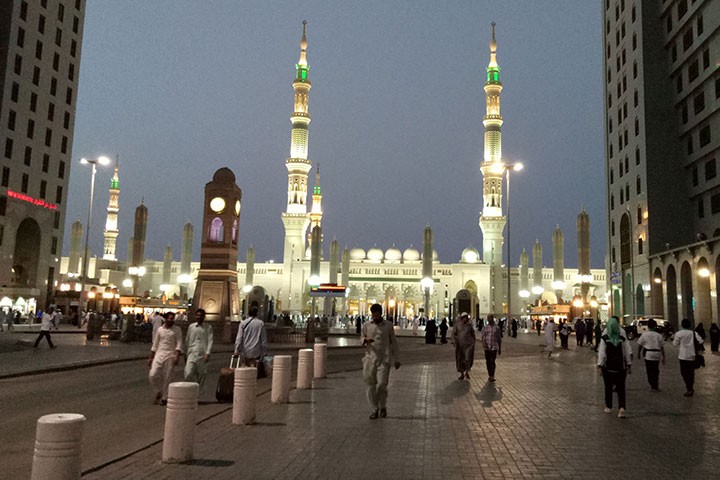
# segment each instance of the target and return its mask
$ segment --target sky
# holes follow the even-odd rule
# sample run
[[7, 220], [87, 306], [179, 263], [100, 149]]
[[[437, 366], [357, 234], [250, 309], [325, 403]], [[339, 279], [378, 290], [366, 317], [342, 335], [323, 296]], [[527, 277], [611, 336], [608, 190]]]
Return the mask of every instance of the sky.
[[[424, 225], [434, 228], [435, 247], [442, 262], [458, 262], [463, 249], [470, 245], [482, 252], [482, 234], [478, 224], [482, 201], [484, 86], [492, 21], [497, 22], [496, 35], [503, 88], [501, 104], [504, 161], [522, 161], [526, 169], [511, 176], [511, 264], [517, 264], [523, 247], [530, 253], [536, 238], [544, 245], [544, 266], [552, 265], [551, 232], [558, 224], [565, 232], [565, 265], [577, 266], [576, 217], [583, 206], [591, 217], [591, 266], [603, 269], [606, 246], [601, 14], [601, 2], [569, 0], [340, 1], [180, 0], [93, 0], [86, 8], [73, 157], [120, 156], [120, 199], [118, 257], [125, 260], [135, 209], [143, 198], [150, 214], [145, 258], [162, 259], [164, 247], [170, 243], [179, 260], [183, 223], [195, 224], [194, 259], [199, 259], [204, 184], [210, 181], [216, 169], [227, 166], [234, 171], [243, 194], [238, 258], [244, 262], [246, 249], [253, 244], [258, 261], [282, 261], [284, 230], [281, 217], [287, 202], [287, 171], [284, 162], [289, 155], [294, 76], [303, 19], [307, 20], [310, 103], [309, 159], [322, 170], [324, 252], [329, 252], [329, 240], [336, 237], [342, 247], [421, 248]], [[70, 224], [80, 218], [85, 224], [90, 187], [90, 169], [74, 161], [71, 171], [64, 252], [68, 252]], [[103, 167], [97, 175], [90, 245], [93, 255], [101, 255], [111, 167]]]

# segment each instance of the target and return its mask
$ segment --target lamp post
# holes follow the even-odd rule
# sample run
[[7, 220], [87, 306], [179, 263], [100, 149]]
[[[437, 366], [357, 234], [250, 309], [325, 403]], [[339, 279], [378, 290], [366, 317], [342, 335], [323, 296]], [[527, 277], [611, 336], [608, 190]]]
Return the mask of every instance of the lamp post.
[[101, 156], [96, 159], [81, 158], [80, 163], [86, 165], [90, 164], [92, 169], [88, 213], [86, 227], [83, 256], [81, 283], [81, 287], [78, 308], [78, 313], [81, 314], [83, 310], [83, 299], [87, 273], [88, 269], [88, 248], [91, 219], [93, 204], [95, 178], [97, 169], [97, 165], [107, 165], [111, 163], [111, 160], [106, 156]]

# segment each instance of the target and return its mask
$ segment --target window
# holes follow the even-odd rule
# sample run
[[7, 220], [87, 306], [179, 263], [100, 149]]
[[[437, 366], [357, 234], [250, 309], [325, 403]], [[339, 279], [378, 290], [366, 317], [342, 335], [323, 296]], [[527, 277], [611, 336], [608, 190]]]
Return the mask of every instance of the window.
[[[6, 211], [7, 200], [6, 196], [2, 195], [1, 197], [0, 195], [0, 216], [4, 216]], [[4, 234], [4, 226], [0, 224], [0, 234]]]
[[688, 155], [689, 155], [693, 154], [694, 150], [692, 139], [692, 133], [689, 133], [687, 139], [687, 151]]
[[55, 96], [57, 92], [57, 79], [54, 77], [52, 77], [51, 80], [50, 94], [53, 96]]
[[631, 11], [631, 22], [634, 23], [636, 19], [636, 10], [635, 5], [633, 5]]
[[18, 47], [23, 48], [24, 46], [25, 35], [25, 31], [22, 27], [18, 27], [18, 29], [16, 43]]
[[611, 133], [612, 133], [613, 129], [613, 125], [612, 118], [609, 118], [608, 123], [608, 132]]
[[703, 17], [702, 15], [698, 15], [696, 22], [697, 36], [699, 36], [703, 33], [704, 27]]
[[45, 18], [43, 15], [39, 15], [38, 24], [38, 29], [39, 33], [44, 34], [45, 30]]
[[59, 185], [56, 190], [56, 202], [54, 202], [59, 204], [62, 203], [63, 188]]
[[65, 163], [64, 161], [60, 161], [59, 163], [58, 170], [58, 176], [60, 179], [64, 179], [65, 177]]
[[70, 63], [68, 66], [68, 78], [70, 81], [74, 81], [74, 74], [75, 70], [74, 68], [74, 64]]
[[633, 96], [633, 101], [634, 107], [638, 107], [639, 103], [639, 95], [637, 90], [635, 90]]
[[619, 73], [621, 67], [621, 63], [619, 55], [617, 58], [616, 56], [616, 71]]
[[694, 97], [694, 113], [697, 114], [704, 110], [705, 106], [704, 91], [701, 91], [699, 94]]
[[2, 180], [0, 184], [3, 187], [7, 187], [9, 184], [10, 169], [8, 167], [4, 166], [3, 165], [2, 174]]
[[611, 195], [610, 200], [610, 206], [611, 210], [614, 210], [614, 197], [615, 196]]
[[14, 73], [18, 75], [21, 75], [22, 71], [22, 57], [16, 53], [14, 61]]
[[636, 181], [636, 194], [641, 194], [642, 192], [641, 181], [640, 176], [637, 176]]
[[621, 152], [623, 149], [623, 143], [622, 132], [618, 132], [618, 139], [619, 151]]
[[39, 67], [35, 66], [33, 69], [33, 75], [32, 82], [35, 86], [39, 86], [40, 80], [40, 71]]
[[720, 98], [720, 75], [715, 81], [715, 95], [716, 99], [719, 98]]
[[637, 78], [637, 71], [638, 73], [637, 67], [637, 63], [635, 62], [633, 62], [633, 79]]
[[58, 53], [56, 52], [53, 57], [53, 70], [57, 72], [59, 71], [59, 62], [60, 58]]
[[699, 71], [698, 62], [696, 58], [695, 60], [690, 63], [689, 62], [688, 71], [688, 83], [692, 82], [694, 80], [698, 77], [699, 73]]
[[666, 29], [668, 33], [671, 32], [673, 26], [672, 19], [672, 14], [669, 14], [667, 18], [666, 25]]
[[686, 51], [692, 46], [693, 42], [693, 32], [692, 28], [690, 28], [686, 30], [686, 31], [683, 35], [682, 39], [683, 43], [683, 51]]
[[58, 5], [58, 20], [59, 22], [63, 22], [64, 20], [64, 6], [62, 3]]
[[31, 140], [34, 136], [34, 130], [35, 124], [34, 120], [30, 119], [28, 120], [27, 129], [27, 137]]
[[28, 192], [28, 188], [29, 178], [28, 174], [23, 173], [22, 176], [21, 191], [22, 193], [26, 193]]
[[608, 107], [612, 107], [612, 95], [610, 92], [608, 95]]
[[[19, 95], [19, 84], [15, 82], [13, 82], [11, 89], [11, 101], [16, 102], [18, 101]], [[716, 83], [716, 93], [718, 90], [718, 86]]]
[[[624, 130], [624, 146], [627, 146], [628, 144], [628, 131], [626, 130]], [[627, 166], [627, 163], [626, 164]]]
[[44, 153], [43, 158], [42, 171], [45, 173], [47, 173], [49, 169], [49, 155]]
[[629, 184], [626, 184], [625, 189], [625, 195], [628, 202], [630, 200], [630, 196], [629, 191], [630, 193]]
[[77, 34], [79, 30], [79, 19], [76, 15], [73, 19], [73, 24], [72, 29], [73, 33]]
[[697, 166], [693, 166], [692, 171], [692, 185], [694, 186], [698, 186], [699, 181], [698, 176], [698, 170]]
[[41, 0], [41, 4], [42, 8], [47, 8], [47, 0]]
[[58, 229], [60, 224], [60, 213], [59, 211], [55, 211], [54, 214], [53, 227], [54, 229]]
[[71, 105], [72, 103], [73, 92], [72, 88], [68, 87], [66, 91], [66, 104]]
[[620, 159], [619, 162], [619, 177], [622, 178], [624, 173], [623, 163], [623, 159]]
[[67, 147], [68, 139], [66, 136], [62, 136], [61, 141], [61, 153], [65, 154], [66, 152], [67, 154]]
[[638, 136], [639, 134], [639, 129], [640, 131], [639, 124], [639, 120], [637, 117], [635, 120], [634, 128], [635, 132], [635, 136]]
[[611, 71], [612, 70], [608, 69], [607, 76], [607, 82], [610, 83], [611, 83]]
[[9, 138], [7, 138], [5, 144], [5, 157], [8, 158], [12, 158], [13, 144], [13, 139]]
[[677, 47], [675, 43], [674, 42], [671, 48], [671, 58], [672, 62], [675, 62], [677, 59]]
[[699, 147], [701, 148], [707, 145], [711, 141], [711, 137], [710, 126], [706, 125], [700, 129], [699, 136]]
[[683, 81], [682, 72], [680, 72], [676, 79], [676, 92], [679, 93], [682, 91], [683, 85]]
[[16, 112], [12, 110], [9, 110], [8, 119], [8, 127], [7, 125], [8, 130], [13, 131], [15, 130], [16, 116]]
[[642, 207], [639, 206], [637, 209], [637, 224], [640, 225], [642, 224]]
[[624, 203], [624, 192], [622, 188], [620, 190], [620, 205], [623, 205]]
[[35, 57], [39, 60], [43, 59], [42, 58], [43, 47], [43, 43], [39, 40], [36, 42], [36, 46]]
[[628, 112], [627, 102], [624, 102], [623, 105], [623, 119], [627, 118]]
[[58, 243], [58, 238], [53, 236], [52, 238], [51, 245], [51, 254], [54, 255], [57, 253]]
[[711, 213], [714, 214], [720, 212], [720, 194], [715, 194], [711, 196]]
[[634, 32], [632, 38], [632, 49], [634, 52], [637, 48], [637, 36]]
[[23, 0], [21, 3], [20, 10], [20, 18], [24, 21], [28, 20], [27, 19], [27, 10], [28, 6], [27, 2]]
[[54, 121], [54, 118], [55, 106], [51, 101], [48, 106], [48, 121]]
[[716, 162], [714, 158], [705, 162], [705, 167], [704, 165], [705, 173], [705, 180], [707, 181], [711, 180], [715, 178], [717, 174], [717, 171]]
[[643, 252], [643, 241], [642, 237], [639, 237], [638, 240], [638, 254], [642, 254]]
[[640, 165], [640, 152], [639, 147], [636, 147], [635, 154], [635, 161], [636, 165]]
[[688, 112], [687, 105], [683, 104], [681, 111], [681, 119], [683, 124], [686, 124], [688, 121]]
[[616, 261], [616, 256], [615, 247], [613, 247], [612, 250], [612, 262], [615, 263]]
[[36, 112], [37, 108], [37, 94], [33, 93], [31, 93], [30, 102], [30, 111], [35, 112]]
[[62, 45], [62, 31], [60, 28], [56, 28], [55, 44], [59, 47]]
[[621, 24], [621, 37], [624, 38], [625, 38], [626, 32], [625, 24], [623, 21]]
[[627, 82], [626, 77], [627, 76], [623, 75], [622, 80], [622, 92], [625, 92], [627, 88]]
[[46, 128], [45, 137], [45, 146], [50, 147], [51, 147], [52, 143], [52, 131], [50, 128]]
[[76, 10], [80, 10], [81, 8], [81, 0], [76, 0], [75, 3], [75, 8]]
[[622, 51], [622, 65], [625, 65], [626, 63], [626, 51], [624, 48]]
[[680, 0], [678, 3], [677, 7], [677, 11], [678, 19], [680, 20], [687, 12], [688, 8], [687, 4], [687, 0]]
[[614, 144], [610, 143], [609, 150], [609, 155], [611, 159], [613, 156], [613, 145]]
[[70, 113], [65, 111], [64, 116], [63, 126], [65, 129], [69, 129], [70, 121]]
[[609, 59], [611, 56], [611, 47], [609, 43], [607, 46], [607, 58]]
[[211, 221], [209, 236], [209, 241], [212, 242], [219, 242], [217, 243], [223, 242], [223, 221], [218, 216]]
[[707, 69], [708, 68], [710, 64], [710, 60], [709, 49], [705, 49], [702, 55], [703, 69]]
[[27, 166], [31, 166], [32, 156], [32, 147], [28, 146], [25, 147], [24, 158], [24, 164]]
[[40, 185], [39, 197], [42, 199], [45, 199], [46, 195], [47, 183], [45, 180], [41, 180]]
[[610, 167], [609, 174], [610, 184], [613, 184], [614, 182], [614, 170], [611, 168]]
[[71, 46], [70, 53], [72, 57], [75, 57], [76, 55], [77, 43], [75, 39], [71, 40]]
[[606, 23], [606, 33], [609, 34], [610, 32], [610, 20], [607, 20]]
[[704, 202], [702, 197], [698, 198], [697, 206], [698, 210], [698, 218], [702, 219], [703, 217], [704, 219]]

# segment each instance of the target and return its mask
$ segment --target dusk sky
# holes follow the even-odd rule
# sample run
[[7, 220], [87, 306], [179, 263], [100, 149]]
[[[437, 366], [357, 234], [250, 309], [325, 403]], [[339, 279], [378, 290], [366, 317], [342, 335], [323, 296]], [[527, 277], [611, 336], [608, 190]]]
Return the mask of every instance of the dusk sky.
[[[282, 1], [96, 0], [87, 3], [73, 156], [120, 155], [119, 259], [125, 259], [135, 209], [143, 197], [150, 214], [145, 257], [160, 260], [168, 242], [179, 260], [183, 224], [189, 219], [195, 226], [195, 260], [199, 259], [203, 189], [218, 167], [231, 167], [243, 192], [238, 259], [244, 262], [246, 249], [253, 243], [259, 261], [282, 261], [284, 228], [281, 219], [287, 200], [286, 159], [289, 155], [294, 69], [298, 59], [302, 20], [307, 18], [311, 116], [309, 158], [322, 172], [324, 249], [327, 255], [330, 240], [336, 236], [342, 247], [421, 248], [423, 227], [429, 223], [435, 231], [435, 247], [442, 262], [458, 262], [462, 250], [470, 244], [482, 252], [482, 236], [478, 223], [482, 202], [482, 162], [485, 69], [489, 60], [490, 22], [497, 22], [498, 62], [501, 68], [504, 160], [524, 162], [525, 170], [511, 175], [511, 264], [518, 264], [522, 247], [530, 253], [536, 237], [544, 246], [544, 265], [552, 265], [551, 232], [559, 223], [565, 234], [565, 264], [576, 267], [576, 216], [583, 206], [590, 214], [592, 267], [602, 269], [606, 247], [601, 18], [601, 2], [569, 0], [459, 1]], [[68, 252], [70, 224], [78, 218], [85, 224], [91, 170], [74, 162], [71, 172], [65, 243]], [[100, 255], [112, 167], [98, 171], [91, 238], [92, 255]]]

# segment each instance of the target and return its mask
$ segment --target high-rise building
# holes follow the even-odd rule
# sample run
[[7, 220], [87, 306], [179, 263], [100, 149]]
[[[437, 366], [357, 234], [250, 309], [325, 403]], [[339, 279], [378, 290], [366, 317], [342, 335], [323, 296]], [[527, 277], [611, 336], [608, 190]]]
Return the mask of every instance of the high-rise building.
[[720, 145], [720, 74], [717, 69], [720, 52], [720, 0], [678, 0], [672, 1], [602, 0], [604, 69], [609, 276], [612, 286], [612, 312], [627, 319], [650, 313], [665, 317], [675, 324], [681, 318], [718, 319], [719, 303], [710, 299], [720, 271], [714, 242], [720, 240], [720, 180], [717, 174], [718, 153]]
[[63, 240], [68, 184], [69, 179], [85, 9], [85, 0], [5, 0], [0, 3], [0, 148], [2, 152], [2, 173], [0, 185], [0, 285], [13, 300], [23, 297], [25, 309], [43, 308], [52, 298]]

